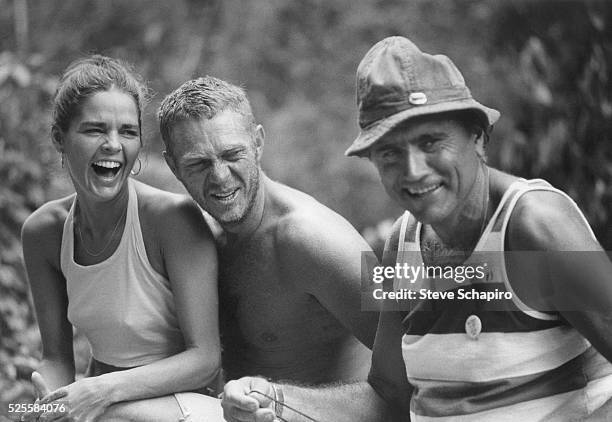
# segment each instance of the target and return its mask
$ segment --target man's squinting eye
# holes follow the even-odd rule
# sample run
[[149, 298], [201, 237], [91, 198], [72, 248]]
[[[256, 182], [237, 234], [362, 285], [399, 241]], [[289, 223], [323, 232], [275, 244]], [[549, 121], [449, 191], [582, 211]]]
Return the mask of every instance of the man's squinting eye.
[[207, 169], [211, 166], [211, 162], [208, 160], [201, 160], [197, 161], [192, 161], [186, 164], [185, 167], [187, 171], [191, 172], [195, 172], [202, 171]]
[[127, 128], [122, 131], [123, 134], [128, 136], [131, 137], [137, 137], [139, 136], [139, 132], [138, 129], [134, 128]]
[[236, 150], [231, 150], [226, 152], [223, 154], [223, 158], [230, 161], [235, 161], [239, 159], [244, 156], [244, 150], [242, 149], [234, 149]]

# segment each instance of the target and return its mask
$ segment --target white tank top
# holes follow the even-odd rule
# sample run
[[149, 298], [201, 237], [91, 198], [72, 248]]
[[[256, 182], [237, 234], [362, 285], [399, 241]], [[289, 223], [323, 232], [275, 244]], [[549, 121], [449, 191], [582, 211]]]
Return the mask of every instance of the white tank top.
[[96, 264], [84, 266], [74, 262], [74, 230], [73, 226], [76, 198], [71, 207], [64, 225], [61, 248], [61, 269], [66, 279], [68, 302], [68, 319], [89, 340], [93, 357], [100, 362], [119, 367], [133, 367], [147, 364], [184, 351], [184, 341], [177, 319], [174, 300], [169, 281], [152, 268], [147, 257], [139, 220], [137, 196], [133, 183], [130, 179], [128, 185], [129, 192], [128, 207], [125, 226], [120, 243], [115, 251], [108, 259]]

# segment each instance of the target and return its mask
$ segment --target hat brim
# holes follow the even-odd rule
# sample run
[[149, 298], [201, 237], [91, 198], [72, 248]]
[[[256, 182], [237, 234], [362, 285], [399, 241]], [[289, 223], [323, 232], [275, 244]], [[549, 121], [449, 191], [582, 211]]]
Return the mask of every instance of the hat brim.
[[363, 129], [361, 131], [350, 147], [345, 152], [345, 156], [363, 156], [369, 148], [387, 133], [399, 124], [413, 117], [435, 114], [452, 111], [465, 110], [473, 110], [478, 111], [484, 115], [489, 126], [491, 126], [499, 119], [500, 115], [499, 111], [485, 106], [470, 98], [461, 100], [436, 104], [417, 106], [401, 111], [386, 118], [382, 119]]

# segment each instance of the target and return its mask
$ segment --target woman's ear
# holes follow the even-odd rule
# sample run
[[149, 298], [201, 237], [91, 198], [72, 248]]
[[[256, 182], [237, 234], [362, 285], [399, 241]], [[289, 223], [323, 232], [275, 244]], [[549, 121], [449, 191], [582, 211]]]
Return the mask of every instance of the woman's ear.
[[51, 130], [52, 140], [54, 146], [57, 152], [61, 153], [60, 154], [64, 152], [63, 139], [63, 134], [60, 128], [55, 125], [53, 125]]

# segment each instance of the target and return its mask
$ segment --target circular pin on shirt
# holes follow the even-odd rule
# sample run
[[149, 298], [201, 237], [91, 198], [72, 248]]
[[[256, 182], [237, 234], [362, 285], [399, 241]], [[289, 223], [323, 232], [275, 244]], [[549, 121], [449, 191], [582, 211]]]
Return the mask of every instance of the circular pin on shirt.
[[414, 92], [409, 94], [409, 98], [408, 99], [411, 104], [416, 105], [422, 105], [426, 103], [427, 103], [427, 97], [425, 93], [421, 92]]
[[472, 339], [476, 340], [481, 332], [482, 330], [482, 323], [479, 317], [475, 315], [471, 315], [466, 319], [465, 326], [465, 330], [467, 335]]

